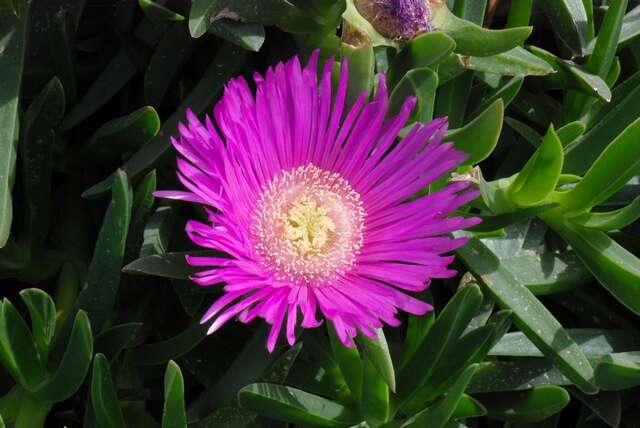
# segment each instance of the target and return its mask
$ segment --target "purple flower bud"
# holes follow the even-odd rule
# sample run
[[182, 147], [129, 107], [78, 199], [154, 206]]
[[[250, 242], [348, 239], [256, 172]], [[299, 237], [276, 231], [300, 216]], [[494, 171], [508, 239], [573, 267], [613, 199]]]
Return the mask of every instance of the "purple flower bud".
[[409, 40], [424, 32], [432, 31], [431, 16], [431, 12], [429, 4], [429, 0], [354, 0], [354, 4], [359, 13], [372, 24], [375, 29], [382, 35], [388, 38], [400, 40]]

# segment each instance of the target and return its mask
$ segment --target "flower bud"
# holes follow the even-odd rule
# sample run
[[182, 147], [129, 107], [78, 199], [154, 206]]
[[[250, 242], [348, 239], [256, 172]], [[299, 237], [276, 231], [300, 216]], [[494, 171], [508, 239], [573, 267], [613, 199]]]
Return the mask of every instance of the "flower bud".
[[352, 0], [357, 10], [375, 29], [381, 35], [390, 39], [407, 41], [422, 33], [433, 30], [431, 23], [431, 13], [429, 0]]

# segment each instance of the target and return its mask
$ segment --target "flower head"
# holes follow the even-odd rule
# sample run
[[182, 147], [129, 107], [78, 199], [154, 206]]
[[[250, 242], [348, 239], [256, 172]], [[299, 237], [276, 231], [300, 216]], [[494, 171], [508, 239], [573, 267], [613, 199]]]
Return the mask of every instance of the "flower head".
[[399, 326], [398, 311], [424, 315], [432, 307], [406, 293], [424, 291], [432, 278], [448, 278], [456, 273], [448, 268], [454, 256], [442, 255], [462, 246], [465, 240], [448, 237], [449, 232], [476, 224], [476, 218], [447, 217], [452, 211], [478, 196], [464, 180], [417, 199], [415, 194], [462, 162], [466, 156], [450, 143], [440, 143], [446, 129], [445, 119], [414, 125], [403, 139], [396, 141], [415, 104], [415, 98], [408, 98], [397, 115], [387, 119], [389, 99], [383, 75], [373, 101], [362, 93], [350, 108], [345, 104], [349, 66], [343, 62], [335, 94], [331, 82], [332, 59], [317, 76], [318, 54], [316, 50], [304, 68], [297, 57], [268, 69], [265, 75], [255, 74], [255, 96], [242, 76], [230, 81], [214, 111], [215, 123], [207, 117], [203, 124], [189, 111], [186, 126], [180, 125], [180, 137], [171, 141], [180, 154], [177, 176], [188, 191], [163, 191], [157, 195], [201, 204], [208, 212], [208, 222], [188, 221], [187, 232], [194, 244], [224, 252], [229, 256], [188, 256], [188, 264], [203, 267], [192, 279], [202, 286], [224, 283], [224, 294], [203, 314], [202, 323], [212, 321], [209, 334], [236, 316], [244, 324], [259, 316], [272, 326], [266, 346], [271, 352], [283, 327], [289, 344], [295, 343], [299, 315], [304, 328], [320, 326], [319, 313], [331, 322], [342, 342], [349, 347], [358, 331], [372, 338], [383, 324]]

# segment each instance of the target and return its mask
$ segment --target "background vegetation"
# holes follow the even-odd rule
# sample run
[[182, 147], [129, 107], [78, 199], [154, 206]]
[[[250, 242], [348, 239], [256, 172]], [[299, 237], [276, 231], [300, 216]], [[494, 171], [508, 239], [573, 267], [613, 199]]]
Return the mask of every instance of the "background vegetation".
[[[0, 312], [0, 426], [199, 427], [503, 427], [640, 427], [640, 289], [639, 230], [640, 103], [640, 7], [637, 0], [452, 0], [432, 6], [436, 30], [404, 44], [381, 36], [360, 15], [351, 0], [0, 0], [0, 285], [4, 297]], [[186, 218], [203, 215], [196, 208], [153, 198], [153, 190], [177, 187], [168, 136], [174, 134], [188, 106], [200, 115], [210, 111], [229, 77], [261, 69], [299, 52], [304, 58], [315, 48], [351, 62], [350, 95], [372, 90], [378, 73], [387, 72], [393, 110], [410, 94], [419, 97], [413, 122], [448, 115], [451, 129], [446, 137], [471, 155], [457, 173], [476, 182], [483, 194], [468, 210], [485, 218], [468, 245], [458, 252], [459, 278], [435, 282], [422, 298], [432, 301], [437, 311], [424, 317], [408, 317], [402, 328], [384, 330], [376, 341], [360, 340], [358, 350], [345, 349], [325, 327], [303, 332], [298, 345], [265, 352], [263, 325], [232, 323], [209, 338], [197, 320], [220, 289], [191, 284], [184, 254], [195, 250], [183, 233]], [[355, 46], [341, 43], [340, 34], [348, 26], [366, 36]]]

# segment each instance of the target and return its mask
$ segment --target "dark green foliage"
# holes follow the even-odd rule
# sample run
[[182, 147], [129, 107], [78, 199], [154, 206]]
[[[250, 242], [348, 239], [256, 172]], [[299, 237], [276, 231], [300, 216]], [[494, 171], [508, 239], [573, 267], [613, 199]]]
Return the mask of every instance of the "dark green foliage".
[[[0, 0], [0, 331], [0, 426], [259, 428], [344, 427], [374, 428], [471, 427], [635, 427], [640, 419], [640, 182], [640, 0], [452, 0], [432, 2], [435, 30], [405, 41], [387, 39], [362, 17], [351, 0]], [[459, 213], [482, 217], [483, 223], [459, 235], [470, 239], [457, 253], [458, 278], [435, 281], [420, 297], [436, 307], [426, 316], [403, 316], [401, 328], [378, 330], [374, 341], [358, 335], [355, 349], [344, 348], [332, 329], [305, 330], [294, 347], [278, 346], [272, 355], [265, 350], [266, 327], [232, 322], [209, 338], [198, 318], [221, 292], [219, 285], [199, 288], [188, 279], [198, 269], [186, 264], [184, 254], [211, 254], [190, 244], [184, 233], [185, 220], [204, 216], [197, 208], [154, 199], [155, 190], [177, 188], [174, 157], [169, 142], [189, 108], [198, 115], [210, 114], [227, 81], [300, 53], [304, 60], [314, 48], [321, 48], [321, 63], [331, 56], [351, 64], [347, 102], [352, 104], [361, 93], [373, 93], [379, 73], [386, 73], [390, 96], [390, 116], [397, 113], [408, 95], [418, 98], [410, 123], [447, 115], [451, 126], [445, 138], [470, 155], [450, 179], [470, 179], [482, 194]], [[350, 39], [348, 28], [360, 31], [360, 39]], [[444, 179], [423, 192], [438, 190]]]

